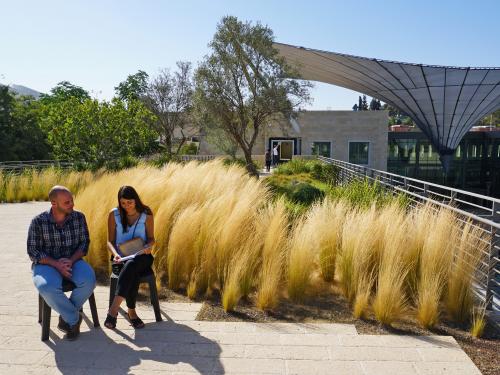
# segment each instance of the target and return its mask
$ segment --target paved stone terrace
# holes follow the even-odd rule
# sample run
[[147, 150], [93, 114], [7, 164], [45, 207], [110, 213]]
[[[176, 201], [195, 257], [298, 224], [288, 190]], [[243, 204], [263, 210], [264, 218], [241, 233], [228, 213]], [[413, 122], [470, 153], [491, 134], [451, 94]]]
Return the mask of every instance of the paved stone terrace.
[[[481, 374], [452, 337], [437, 336], [419, 337], [385, 335], [381, 336], [358, 335], [353, 325], [333, 324], [300, 324], [282, 323], [274, 324], [214, 322], [195, 321], [200, 304], [162, 302], [161, 307], [165, 322], [155, 323], [152, 308], [146, 304], [138, 306], [139, 313], [147, 323], [145, 329], [134, 331], [123, 317], [119, 319], [116, 332], [103, 328], [93, 329], [87, 303], [84, 307], [85, 316], [81, 334], [77, 341], [69, 342], [62, 339], [62, 334], [56, 328], [57, 314], [52, 312], [50, 340], [40, 342], [41, 328], [37, 321], [37, 295], [31, 280], [30, 263], [25, 250], [26, 233], [31, 217], [48, 207], [48, 203], [0, 204], [0, 239], [3, 270], [0, 274], [0, 374], [7, 374], [156, 374], [252, 374], [333, 374], [366, 375]], [[108, 296], [108, 287], [98, 286], [95, 292], [101, 324], [105, 316]]]

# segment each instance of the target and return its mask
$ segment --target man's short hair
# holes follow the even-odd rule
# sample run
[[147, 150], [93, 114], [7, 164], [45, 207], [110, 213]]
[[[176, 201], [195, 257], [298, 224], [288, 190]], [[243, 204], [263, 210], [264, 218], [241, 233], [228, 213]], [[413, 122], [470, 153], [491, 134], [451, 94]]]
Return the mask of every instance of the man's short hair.
[[64, 186], [58, 185], [56, 185], [51, 188], [48, 195], [49, 201], [52, 201], [56, 199], [58, 194], [62, 192], [66, 192], [67, 193], [72, 194], [70, 190]]

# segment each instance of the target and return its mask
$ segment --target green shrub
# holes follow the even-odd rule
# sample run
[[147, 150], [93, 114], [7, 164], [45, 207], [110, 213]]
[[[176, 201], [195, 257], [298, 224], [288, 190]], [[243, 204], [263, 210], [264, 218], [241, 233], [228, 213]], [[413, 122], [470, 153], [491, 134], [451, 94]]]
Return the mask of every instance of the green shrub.
[[174, 155], [169, 155], [165, 153], [161, 153], [154, 156], [153, 158], [149, 159], [147, 163], [155, 167], [160, 168], [164, 166], [166, 164], [173, 161], [178, 161], [178, 158]]
[[314, 161], [308, 161], [301, 159], [294, 159], [290, 161], [282, 164], [281, 164], [275, 169], [274, 174], [283, 174], [288, 175], [304, 173], [310, 173], [313, 163], [318, 163]]
[[[246, 161], [244, 158], [240, 158], [238, 157], [236, 158], [226, 158], [223, 160], [223, 164], [226, 166], [237, 165], [241, 166], [241, 167], [246, 169], [247, 162]], [[258, 170], [262, 168], [256, 161], [253, 161], [253, 163], [254, 167]]]
[[137, 166], [139, 162], [138, 159], [135, 158], [131, 156], [123, 156], [122, 158], [107, 161], [105, 165], [106, 169], [113, 171], [117, 171], [123, 169], [131, 168]]
[[319, 163], [315, 163], [317, 164], [313, 164], [311, 170], [311, 174], [313, 178], [318, 180], [322, 180], [323, 176], [323, 166]]
[[[292, 212], [292, 217], [302, 213], [315, 200], [328, 196], [334, 200], [345, 200], [353, 207], [367, 208], [374, 204], [380, 207], [396, 202], [402, 207], [408, 207], [410, 201], [407, 195], [401, 194], [394, 195], [392, 191], [386, 190], [380, 183], [367, 180], [360, 180], [341, 186], [337, 185], [339, 181], [340, 168], [332, 164], [327, 164], [314, 160], [308, 161], [296, 160], [281, 165], [276, 172], [265, 180], [271, 191], [275, 197], [284, 196], [289, 204], [287, 208]], [[303, 171], [295, 174], [294, 171]]]
[[292, 187], [289, 198], [296, 203], [308, 205], [312, 204], [315, 201], [323, 198], [325, 193], [319, 189], [307, 183], [299, 183]]
[[338, 184], [339, 177], [340, 173], [340, 167], [336, 166], [332, 164], [324, 164], [322, 167], [322, 176], [321, 181], [331, 185], [335, 185]]
[[329, 195], [332, 199], [343, 199], [348, 201], [353, 207], [362, 207], [367, 208], [374, 204], [379, 207], [387, 205], [395, 201], [402, 207], [407, 207], [409, 204], [409, 200], [407, 196], [403, 194], [399, 194], [395, 195], [390, 191], [384, 188], [378, 181], [372, 182], [367, 179], [362, 180], [358, 180], [342, 186], [335, 186], [330, 190]]
[[198, 147], [196, 143], [190, 142], [192, 143], [187, 143], [182, 146], [179, 152], [179, 155], [196, 155], [198, 152]]
[[316, 180], [321, 181], [330, 185], [337, 185], [340, 172], [340, 168], [332, 164], [325, 164], [320, 162], [316, 162], [318, 163], [312, 164], [311, 172], [311, 176]]

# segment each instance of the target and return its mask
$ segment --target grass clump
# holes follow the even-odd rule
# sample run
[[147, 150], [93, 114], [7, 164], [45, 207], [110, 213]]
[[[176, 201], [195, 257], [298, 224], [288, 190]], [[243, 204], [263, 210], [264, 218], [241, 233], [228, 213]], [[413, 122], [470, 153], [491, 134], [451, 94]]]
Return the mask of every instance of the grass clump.
[[293, 159], [290, 161], [285, 163], [279, 164], [277, 168], [274, 171], [275, 174], [280, 175], [295, 175], [304, 173], [308, 174], [311, 172], [313, 165], [317, 164], [320, 162], [312, 160], [308, 161], [301, 159]]
[[303, 301], [310, 284], [315, 266], [314, 259], [315, 246], [317, 238], [315, 235], [315, 229], [310, 215], [299, 219], [292, 231], [292, 233], [288, 263], [288, 275], [287, 279], [288, 283], [288, 295], [291, 300], [297, 302]]
[[324, 192], [317, 188], [309, 184], [305, 183], [299, 183], [293, 186], [290, 192], [290, 199], [296, 203], [305, 205], [309, 205], [320, 199], [324, 197]]
[[279, 299], [279, 293], [277, 292], [280, 288], [282, 281], [287, 252], [288, 219], [285, 204], [283, 199], [279, 199], [275, 205], [271, 205], [265, 208], [261, 215], [260, 225], [266, 229], [264, 233], [262, 253], [262, 264], [258, 282], [257, 295], [257, 306], [263, 310], [272, 309], [277, 306]]
[[475, 338], [479, 338], [483, 335], [486, 324], [486, 320], [485, 316], [486, 312], [486, 303], [484, 302], [475, 307], [473, 307], [472, 312], [472, 318], [470, 330], [471, 336]]
[[318, 163], [312, 164], [311, 173], [312, 177], [317, 180], [321, 181], [333, 186], [339, 183], [340, 168], [332, 164]]
[[38, 201], [43, 201], [48, 199], [47, 195], [51, 187], [55, 185], [62, 185], [67, 187], [76, 195], [84, 187], [93, 181], [95, 177], [102, 172], [98, 172], [94, 173], [87, 171], [80, 172], [49, 167], [41, 170], [30, 168], [24, 169], [21, 173], [7, 172], [0, 172], [0, 202], [14, 203], [15, 202]]
[[[377, 320], [385, 325], [390, 325], [399, 318], [407, 311], [408, 301], [404, 287], [406, 278], [409, 270], [402, 254], [406, 250], [407, 234], [407, 228], [401, 209], [398, 214], [394, 216], [390, 226], [386, 226], [383, 237], [383, 249], [380, 255], [380, 264], [378, 268], [375, 297], [373, 303], [373, 309]], [[389, 207], [388, 212], [398, 212], [394, 207]]]
[[[227, 166], [231, 166], [235, 165], [246, 169], [247, 163], [245, 159], [240, 157], [235, 157], [237, 158], [224, 158], [223, 161], [223, 165]], [[257, 171], [263, 168], [263, 164], [255, 160], [253, 160], [253, 165]]]
[[450, 269], [453, 259], [453, 245], [457, 243], [457, 233], [454, 216], [449, 210], [441, 209], [431, 217], [431, 230], [428, 234], [423, 246], [420, 261], [420, 271], [417, 287], [418, 291], [417, 302], [417, 319], [424, 328], [433, 328], [439, 320], [439, 305], [449, 277]]
[[378, 207], [389, 205], [395, 201], [402, 207], [406, 207], [409, 205], [409, 201], [404, 195], [400, 194], [395, 196], [393, 193], [387, 190], [377, 181], [372, 182], [367, 179], [362, 180], [356, 180], [346, 185], [338, 186], [333, 187], [328, 193], [328, 196], [332, 199], [342, 199], [347, 201], [354, 207], [360, 207], [367, 208], [374, 204]]
[[490, 236], [481, 229], [472, 225], [471, 222], [467, 222], [462, 229], [462, 233], [459, 238], [459, 245], [453, 249], [452, 256], [454, 260], [451, 266], [450, 275], [448, 281], [448, 287], [445, 301], [446, 309], [451, 318], [457, 322], [462, 324], [469, 320], [473, 312], [474, 301], [473, 282], [474, 274], [479, 267], [483, 254], [487, 253], [490, 240]]
[[348, 209], [344, 202], [334, 202], [326, 199], [323, 205], [317, 205], [316, 212], [318, 218], [316, 221], [316, 229], [318, 240], [318, 260], [320, 273], [324, 281], [329, 282], [333, 282], [335, 277], [335, 273], [337, 257], [341, 246], [342, 230]]

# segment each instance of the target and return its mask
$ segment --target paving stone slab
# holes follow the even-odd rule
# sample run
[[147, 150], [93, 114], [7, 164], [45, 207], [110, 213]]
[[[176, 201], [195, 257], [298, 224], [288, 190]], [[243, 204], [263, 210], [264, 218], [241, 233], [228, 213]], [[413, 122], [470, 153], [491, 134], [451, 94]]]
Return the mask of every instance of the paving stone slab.
[[415, 363], [415, 367], [417, 370], [419, 375], [446, 375], [450, 374], [457, 375], [480, 375], [481, 373], [473, 363], [453, 362], [421, 362]]
[[409, 362], [389, 361], [362, 361], [361, 365], [365, 374], [366, 375], [387, 375], [391, 374], [404, 375], [419, 375], [416, 368], [414, 363]]
[[286, 375], [360, 375], [364, 375], [364, 373], [360, 363], [352, 361], [324, 361], [302, 360], [286, 360]]

